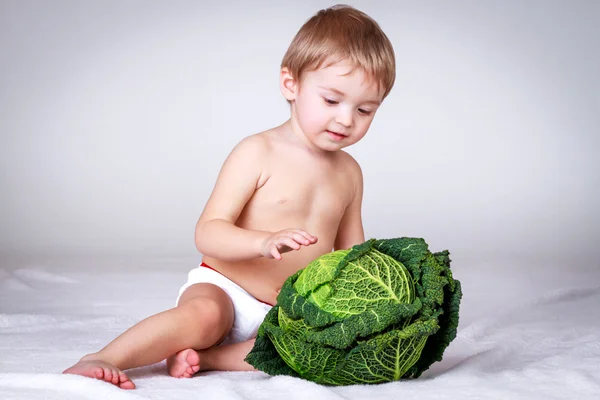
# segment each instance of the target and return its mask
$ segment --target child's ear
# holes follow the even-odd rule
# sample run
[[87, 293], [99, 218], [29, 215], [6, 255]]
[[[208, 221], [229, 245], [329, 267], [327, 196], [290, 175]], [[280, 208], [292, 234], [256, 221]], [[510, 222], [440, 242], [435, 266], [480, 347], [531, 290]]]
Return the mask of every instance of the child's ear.
[[288, 101], [292, 101], [295, 99], [297, 91], [297, 82], [292, 75], [287, 67], [281, 68], [280, 79], [280, 89], [283, 95]]

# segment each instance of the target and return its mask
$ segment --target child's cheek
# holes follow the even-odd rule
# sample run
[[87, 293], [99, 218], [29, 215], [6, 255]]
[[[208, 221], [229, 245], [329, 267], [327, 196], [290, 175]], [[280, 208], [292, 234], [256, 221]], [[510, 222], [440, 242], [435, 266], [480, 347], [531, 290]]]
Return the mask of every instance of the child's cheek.
[[307, 105], [304, 109], [305, 112], [303, 114], [304, 124], [307, 130], [313, 131], [322, 129], [321, 125], [323, 124], [322, 118], [323, 120], [322, 112], [319, 108], [312, 103]]

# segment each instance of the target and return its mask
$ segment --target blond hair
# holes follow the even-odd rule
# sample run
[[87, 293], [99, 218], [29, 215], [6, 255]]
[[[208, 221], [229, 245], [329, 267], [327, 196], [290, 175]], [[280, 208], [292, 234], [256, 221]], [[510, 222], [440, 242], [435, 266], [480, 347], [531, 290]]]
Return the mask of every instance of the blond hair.
[[388, 38], [379, 26], [377, 22], [364, 13], [350, 6], [344, 5], [338, 5], [319, 11], [302, 26], [292, 41], [281, 63], [282, 68], [286, 67], [296, 80], [301, 81], [302, 75], [305, 71], [319, 69], [327, 59], [333, 63], [348, 59], [356, 67], [362, 68], [370, 78], [374, 79], [384, 90], [383, 99], [387, 96], [392, 88], [395, 80], [395, 58], [393, 48]]

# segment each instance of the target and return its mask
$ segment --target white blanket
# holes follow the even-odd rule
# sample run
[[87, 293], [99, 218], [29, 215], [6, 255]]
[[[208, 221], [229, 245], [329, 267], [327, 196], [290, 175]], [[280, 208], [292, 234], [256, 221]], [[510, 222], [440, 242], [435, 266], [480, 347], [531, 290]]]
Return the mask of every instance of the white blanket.
[[47, 260], [4, 259], [0, 265], [0, 399], [174, 399], [201, 398], [314, 400], [323, 399], [583, 399], [600, 398], [600, 264], [580, 262], [569, 264], [539, 260], [483, 260], [454, 258], [452, 265], [456, 277], [463, 283], [464, 295], [458, 336], [445, 353], [444, 360], [435, 364], [420, 379], [370, 386], [328, 387], [289, 377], [272, 377], [259, 372], [216, 372], [202, 373], [191, 379], [174, 379], [167, 375], [164, 362], [127, 372], [138, 388], [132, 391], [124, 391], [104, 382], [60, 373], [83, 355], [98, 350], [114, 337], [142, 318], [172, 306], [178, 289], [185, 279], [187, 271], [197, 260], [154, 259], [150, 261], [117, 259], [77, 259], [73, 257]]

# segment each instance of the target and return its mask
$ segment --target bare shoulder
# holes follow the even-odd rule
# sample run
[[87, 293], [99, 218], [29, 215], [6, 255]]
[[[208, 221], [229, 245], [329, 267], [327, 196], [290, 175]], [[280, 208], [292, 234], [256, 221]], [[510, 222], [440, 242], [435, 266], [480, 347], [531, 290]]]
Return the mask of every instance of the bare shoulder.
[[260, 159], [265, 156], [268, 152], [270, 148], [270, 144], [268, 138], [262, 133], [258, 133], [246, 137], [237, 144], [232, 151], [232, 155], [237, 156], [250, 157], [256, 159]]
[[361, 181], [362, 183], [362, 170], [359, 164], [353, 156], [346, 152], [341, 150], [337, 152], [338, 154], [339, 166], [349, 173], [352, 177]]
[[263, 132], [249, 135], [243, 139], [234, 147], [225, 163], [227, 165], [233, 165], [235, 169], [239, 173], [244, 175], [247, 179], [251, 179], [255, 181], [255, 189], [262, 187], [266, 182], [270, 176], [269, 169], [270, 158], [273, 153], [273, 146], [272, 141], [269, 136], [265, 134], [267, 132]]

